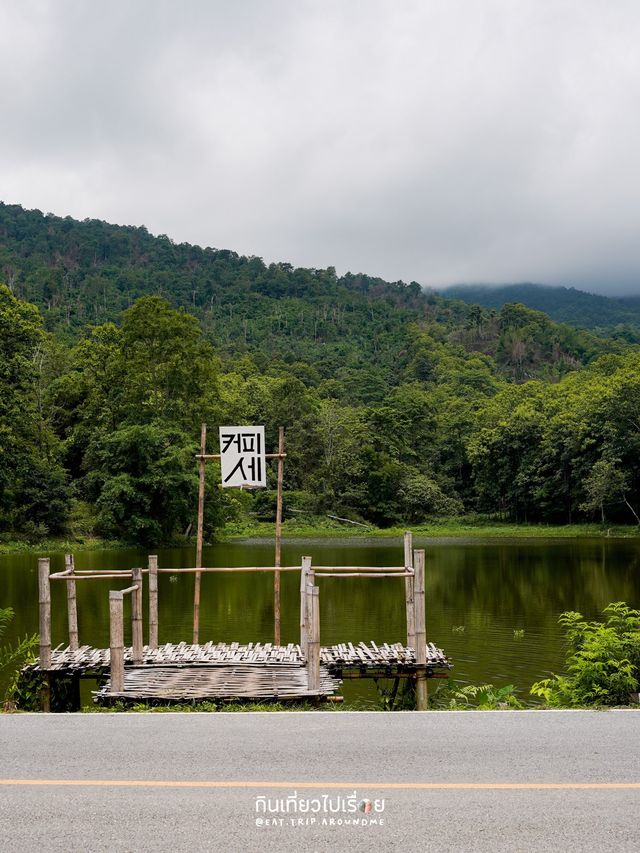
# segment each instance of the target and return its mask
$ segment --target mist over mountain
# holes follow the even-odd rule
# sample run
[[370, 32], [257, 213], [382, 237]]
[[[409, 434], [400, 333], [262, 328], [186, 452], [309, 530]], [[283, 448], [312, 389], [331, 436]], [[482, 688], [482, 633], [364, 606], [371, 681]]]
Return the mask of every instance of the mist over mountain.
[[456, 285], [438, 290], [441, 295], [450, 299], [459, 299], [468, 304], [475, 304], [498, 310], [505, 304], [519, 303], [543, 312], [556, 321], [608, 334], [615, 333], [621, 335], [630, 330], [640, 332], [640, 296], [610, 297], [566, 287], [529, 283], [519, 283], [507, 285]]

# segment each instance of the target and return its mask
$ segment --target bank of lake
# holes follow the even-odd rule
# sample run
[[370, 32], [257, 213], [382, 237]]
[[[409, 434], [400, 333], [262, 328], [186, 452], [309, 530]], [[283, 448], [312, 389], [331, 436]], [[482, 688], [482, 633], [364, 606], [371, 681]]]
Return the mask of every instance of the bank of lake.
[[[400, 538], [405, 530], [411, 530], [415, 536], [441, 539], [492, 538], [505, 539], [640, 538], [640, 525], [574, 524], [557, 525], [501, 522], [474, 516], [434, 520], [427, 523], [382, 528], [322, 518], [311, 518], [307, 520], [287, 519], [282, 524], [283, 539], [388, 538]], [[18, 538], [0, 541], [0, 554], [25, 553], [43, 554], [70, 553], [132, 547], [130, 543], [93, 537], [74, 537], [65, 536], [30, 541]], [[217, 542], [253, 539], [262, 540], [274, 537], [274, 523], [251, 520], [230, 523], [218, 532]], [[195, 547], [195, 536], [180, 538], [162, 547]]]

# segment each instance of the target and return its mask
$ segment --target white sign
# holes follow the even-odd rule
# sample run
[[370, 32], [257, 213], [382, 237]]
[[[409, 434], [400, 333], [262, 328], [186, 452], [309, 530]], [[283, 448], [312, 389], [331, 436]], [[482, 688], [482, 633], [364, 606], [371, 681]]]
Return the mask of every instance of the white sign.
[[264, 426], [232, 427], [219, 427], [222, 483], [223, 487], [262, 487], [266, 485]]

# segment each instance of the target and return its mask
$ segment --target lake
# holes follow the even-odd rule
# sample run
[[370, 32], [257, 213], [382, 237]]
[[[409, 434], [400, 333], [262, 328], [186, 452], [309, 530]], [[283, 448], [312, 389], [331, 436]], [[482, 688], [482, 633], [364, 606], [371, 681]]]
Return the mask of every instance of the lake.
[[[428, 539], [415, 537], [414, 546], [426, 548], [426, 593], [427, 639], [444, 649], [454, 664], [454, 678], [472, 683], [515, 684], [526, 701], [531, 683], [563, 667], [564, 648], [557, 620], [563, 610], [576, 610], [593, 619], [609, 602], [623, 600], [637, 608], [640, 604], [640, 539], [562, 539], [552, 540]], [[350, 641], [396, 642], [405, 640], [404, 581], [396, 579], [320, 578], [321, 640], [323, 644]], [[273, 637], [272, 574], [203, 574], [200, 641], [271, 641]], [[283, 543], [282, 565], [297, 565], [302, 555], [310, 554], [317, 565], [401, 565], [404, 559], [401, 539], [348, 539], [289, 540]], [[0, 607], [12, 606], [17, 613], [7, 640], [38, 630], [37, 555], [0, 555]], [[159, 576], [159, 610], [160, 642], [190, 641], [194, 575], [164, 575]], [[108, 647], [108, 590], [126, 585], [115, 580], [78, 582], [79, 642]], [[203, 563], [214, 566], [273, 565], [273, 542], [262, 540], [224, 542], [204, 549]], [[80, 552], [75, 557], [76, 569], [129, 568], [147, 563], [147, 553], [133, 548]], [[298, 642], [299, 574], [282, 574], [282, 642]], [[65, 583], [52, 582], [52, 630], [54, 646], [67, 640]], [[194, 564], [194, 548], [159, 549], [159, 567]], [[368, 682], [345, 682], [344, 693], [346, 699], [375, 700], [374, 686]], [[51, 559], [52, 571], [64, 569], [64, 555], [56, 554]], [[525, 631], [522, 637], [514, 636], [514, 631]]]

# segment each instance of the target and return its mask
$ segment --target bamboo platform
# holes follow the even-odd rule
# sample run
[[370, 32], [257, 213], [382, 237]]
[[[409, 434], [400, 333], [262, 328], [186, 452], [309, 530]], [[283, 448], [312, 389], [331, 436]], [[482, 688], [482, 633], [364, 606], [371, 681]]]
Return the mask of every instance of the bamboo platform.
[[[310, 690], [305, 658], [299, 645], [276, 646], [270, 643], [166, 644], [157, 648], [143, 647], [142, 663], [135, 664], [131, 647], [124, 649], [124, 682], [122, 691], [112, 691], [109, 678], [93, 696], [97, 704], [108, 705], [119, 699], [131, 701], [189, 702], [198, 700], [300, 700], [333, 696], [338, 692], [343, 679], [388, 677], [393, 678], [411, 677], [421, 670], [429, 677], [443, 677], [452, 666], [442, 650], [431, 644], [427, 644], [427, 665], [420, 668], [416, 663], [414, 650], [401, 644], [347, 643], [320, 648], [320, 682], [318, 691]], [[27, 666], [25, 670], [45, 672], [62, 677], [107, 679], [110, 671], [110, 650], [85, 646], [76, 649], [60, 646], [52, 651], [50, 667], [44, 670], [38, 662]]]
[[123, 692], [112, 692], [110, 681], [94, 694], [94, 701], [99, 704], [109, 704], [119, 699], [134, 701], [188, 702], [207, 700], [300, 700], [333, 696], [340, 686], [340, 680], [331, 677], [326, 667], [320, 666], [320, 692], [309, 691], [306, 667], [297, 664], [281, 663], [218, 663], [213, 665], [187, 666], [167, 666], [136, 667], [125, 669]]

